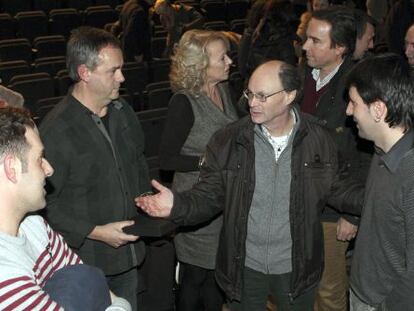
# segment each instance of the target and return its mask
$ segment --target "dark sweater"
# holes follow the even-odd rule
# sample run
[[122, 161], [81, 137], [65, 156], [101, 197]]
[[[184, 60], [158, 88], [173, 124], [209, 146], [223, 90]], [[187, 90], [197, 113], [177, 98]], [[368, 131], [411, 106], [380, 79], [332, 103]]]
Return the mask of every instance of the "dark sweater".
[[307, 94], [306, 95], [303, 99], [302, 103], [301, 108], [302, 111], [310, 114], [314, 114], [318, 103], [320, 98], [325, 92], [329, 86], [329, 83], [323, 86], [320, 90], [316, 91], [316, 81], [311, 77], [309, 77], [306, 81], [304, 87], [304, 94]]
[[194, 123], [194, 116], [191, 105], [187, 97], [183, 94], [177, 94], [170, 99], [168, 113], [164, 131], [160, 146], [160, 168], [166, 170], [175, 170], [184, 172], [189, 171], [194, 171], [198, 170], [199, 157], [179, 154], [189, 134]]

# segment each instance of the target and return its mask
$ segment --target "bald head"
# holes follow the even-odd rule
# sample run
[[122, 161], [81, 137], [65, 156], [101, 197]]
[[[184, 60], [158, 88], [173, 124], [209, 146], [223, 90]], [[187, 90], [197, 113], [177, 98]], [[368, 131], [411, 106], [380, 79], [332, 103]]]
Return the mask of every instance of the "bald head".
[[279, 76], [279, 72], [283, 62], [277, 60], [273, 60], [268, 62], [267, 62], [257, 67], [255, 71], [253, 73], [250, 79], [260, 79], [264, 81], [267, 80], [270, 82], [275, 82], [273, 83], [281, 82], [275, 80], [280, 80]]
[[301, 81], [296, 67], [278, 60], [273, 60], [265, 63], [256, 68], [251, 77], [249, 81], [260, 85], [265, 88], [276, 89], [282, 89], [288, 92], [294, 91], [299, 92], [301, 89]]

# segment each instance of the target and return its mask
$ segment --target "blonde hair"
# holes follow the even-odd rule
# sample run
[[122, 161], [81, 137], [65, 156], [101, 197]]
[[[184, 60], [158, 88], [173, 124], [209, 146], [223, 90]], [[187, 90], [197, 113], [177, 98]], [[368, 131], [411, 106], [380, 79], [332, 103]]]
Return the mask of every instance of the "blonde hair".
[[228, 51], [229, 47], [229, 43], [226, 37], [221, 32], [206, 30], [188, 30], [181, 38], [179, 42], [176, 46], [174, 55], [171, 57], [172, 61], [169, 75], [172, 89], [175, 92], [182, 90], [187, 90], [191, 95], [199, 96], [202, 92], [202, 88], [206, 81], [206, 75], [209, 64], [209, 57], [206, 47], [212, 42], [219, 40], [223, 41]]

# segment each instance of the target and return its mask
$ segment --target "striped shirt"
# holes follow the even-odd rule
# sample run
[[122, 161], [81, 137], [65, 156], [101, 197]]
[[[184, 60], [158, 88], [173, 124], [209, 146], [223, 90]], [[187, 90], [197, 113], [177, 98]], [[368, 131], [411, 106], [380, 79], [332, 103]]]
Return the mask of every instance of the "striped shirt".
[[21, 224], [17, 238], [0, 232], [0, 310], [64, 310], [57, 303], [52, 300], [42, 288], [54, 272], [68, 265], [80, 264], [81, 260], [68, 246], [61, 235], [53, 231], [43, 218], [39, 216], [27, 216]]

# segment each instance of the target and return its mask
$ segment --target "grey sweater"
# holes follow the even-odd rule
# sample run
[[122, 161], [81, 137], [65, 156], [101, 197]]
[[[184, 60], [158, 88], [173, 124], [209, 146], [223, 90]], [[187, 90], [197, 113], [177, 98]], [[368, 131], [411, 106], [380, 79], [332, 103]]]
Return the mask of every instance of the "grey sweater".
[[292, 245], [289, 214], [290, 198], [291, 170], [291, 162], [292, 142], [300, 121], [298, 119], [291, 135], [287, 146], [281, 154], [277, 162], [275, 162], [274, 150], [268, 140], [262, 132], [259, 126], [255, 126], [255, 134], [254, 138], [255, 152], [255, 174], [256, 178], [254, 192], [251, 207], [249, 213], [246, 244], [246, 257], [245, 266], [260, 272], [267, 274], [282, 274], [292, 271], [291, 256], [291, 251]]

